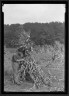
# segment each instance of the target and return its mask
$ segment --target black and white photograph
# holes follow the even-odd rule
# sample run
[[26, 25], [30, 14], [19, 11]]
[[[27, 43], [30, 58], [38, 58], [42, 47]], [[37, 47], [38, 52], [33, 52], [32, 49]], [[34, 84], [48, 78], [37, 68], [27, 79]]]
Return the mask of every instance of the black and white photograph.
[[2, 7], [2, 11], [4, 14], [4, 92], [65, 92], [65, 13], [66, 9], [65, 8], [65, 4], [4, 4]]

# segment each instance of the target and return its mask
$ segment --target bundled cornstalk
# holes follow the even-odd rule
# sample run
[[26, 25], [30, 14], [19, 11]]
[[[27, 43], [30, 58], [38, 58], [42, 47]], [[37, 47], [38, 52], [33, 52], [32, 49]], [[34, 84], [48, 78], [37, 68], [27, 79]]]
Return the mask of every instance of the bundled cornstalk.
[[[45, 83], [41, 75], [40, 74], [39, 70], [38, 69], [37, 65], [33, 59], [33, 57], [32, 59], [31, 56], [27, 57], [20, 59], [15, 62], [17, 64], [16, 65], [19, 65], [15, 67], [18, 67], [14, 69], [13, 67], [14, 70], [14, 79], [15, 83], [20, 84], [22, 84], [25, 79], [26, 72], [28, 72], [29, 73], [31, 78], [32, 78], [34, 82], [34, 86], [39, 89], [40, 87], [44, 87], [42, 86], [46, 84]], [[14, 67], [15, 64], [13, 65]], [[16, 70], [16, 71], [15, 72], [15, 70]]]

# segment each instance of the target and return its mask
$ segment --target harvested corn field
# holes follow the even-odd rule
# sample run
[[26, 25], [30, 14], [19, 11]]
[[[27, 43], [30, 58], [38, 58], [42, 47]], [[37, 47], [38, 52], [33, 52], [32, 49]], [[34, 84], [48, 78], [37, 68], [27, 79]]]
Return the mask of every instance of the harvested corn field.
[[[65, 85], [64, 87], [64, 83], [65, 77], [64, 79], [65, 74], [63, 73], [65, 73], [64, 64], [65, 60], [64, 59], [64, 45], [57, 41], [58, 42], [55, 42], [54, 46], [50, 45], [46, 45], [39, 48], [37, 45], [37, 47], [33, 47], [31, 51], [28, 51], [28, 49], [25, 50], [24, 48], [25, 52], [27, 50], [27, 52], [26, 57], [25, 55], [24, 57], [22, 52], [23, 47], [21, 45], [21, 50], [20, 50], [22, 54], [20, 55], [19, 56], [19, 52], [17, 48], [15, 52], [13, 50], [12, 54], [11, 51], [8, 49], [6, 49], [4, 57], [4, 70], [5, 74], [4, 79], [4, 90], [7, 91], [7, 90], [10, 91], [19, 90], [19, 92], [26, 91], [31, 91], [36, 92], [38, 90], [43, 91], [43, 88], [45, 92], [54, 91], [64, 91]], [[14, 58], [14, 59], [11, 58], [15, 57]]]

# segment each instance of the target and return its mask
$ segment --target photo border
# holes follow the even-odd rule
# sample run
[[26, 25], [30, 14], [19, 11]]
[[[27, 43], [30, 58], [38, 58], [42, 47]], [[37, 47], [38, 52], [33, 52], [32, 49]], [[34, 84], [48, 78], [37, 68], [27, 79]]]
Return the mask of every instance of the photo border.
[[[33, 94], [31, 93], [36, 94], [67, 94], [68, 92], [68, 1], [64, 0], [66, 1], [1, 1], [1, 93], [4, 94]], [[2, 11], [2, 6], [5, 4], [65, 4], [66, 6], [65, 21], [65, 92], [59, 92], [61, 91], [53, 92], [5, 92], [4, 89], [4, 13]]]

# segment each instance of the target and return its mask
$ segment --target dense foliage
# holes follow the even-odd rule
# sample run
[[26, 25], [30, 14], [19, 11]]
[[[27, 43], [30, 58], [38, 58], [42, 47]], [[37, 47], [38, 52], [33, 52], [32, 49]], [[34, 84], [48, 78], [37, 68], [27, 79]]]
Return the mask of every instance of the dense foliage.
[[63, 42], [64, 38], [64, 32], [65, 30], [64, 23], [52, 22], [50, 23], [27, 23], [22, 26], [24, 26], [24, 30], [29, 31], [30, 29], [31, 33], [30, 36], [31, 34], [31, 39], [35, 41], [37, 45], [38, 44], [42, 44], [41, 45], [45, 43], [50, 44], [54, 43], [55, 40], [60, 40], [58, 41]]
[[10, 47], [10, 48], [19, 46], [19, 44], [18, 44], [20, 32], [22, 32], [23, 28], [22, 30], [22, 26], [19, 25], [21, 24], [12, 24], [10, 25], [4, 25], [4, 45], [5, 43], [6, 47]]
[[56, 22], [52, 22], [50, 23], [26, 23], [22, 25], [18, 24], [4, 25], [4, 44], [8, 47], [15, 47], [19, 46], [20, 34], [23, 35], [22, 31], [23, 32], [26, 31], [28, 33], [30, 30], [30, 39], [35, 42], [36, 45], [53, 44], [54, 42], [54, 41], [58, 40], [59, 41], [62, 43], [64, 43], [64, 38], [65, 34], [64, 36], [65, 28], [65, 24], [63, 23]]

